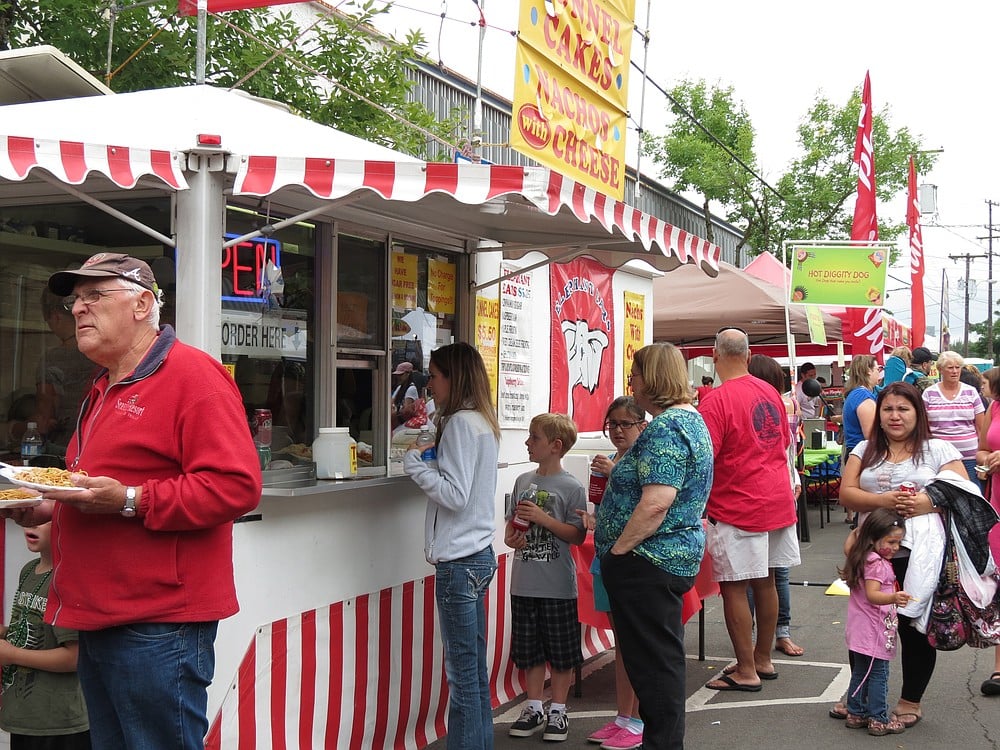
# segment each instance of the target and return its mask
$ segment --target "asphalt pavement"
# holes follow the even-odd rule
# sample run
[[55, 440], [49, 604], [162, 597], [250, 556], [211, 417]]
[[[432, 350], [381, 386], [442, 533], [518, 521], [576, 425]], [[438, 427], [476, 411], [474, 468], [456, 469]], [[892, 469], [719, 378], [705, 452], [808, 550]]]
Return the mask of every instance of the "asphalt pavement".
[[[732, 650], [724, 622], [721, 598], [715, 597], [704, 602], [704, 660], [699, 660], [699, 615], [686, 625], [687, 670], [686, 748], [808, 748], [812, 750], [847, 750], [877, 746], [886, 748], [1000, 750], [1000, 697], [984, 697], [978, 686], [993, 671], [994, 650], [963, 649], [938, 655], [937, 668], [922, 703], [923, 721], [903, 734], [876, 738], [863, 731], [845, 729], [844, 722], [829, 718], [826, 711], [844, 693], [850, 678], [844, 639], [847, 597], [825, 595], [828, 585], [837, 578], [836, 567], [842, 564], [842, 544], [847, 531], [842, 512], [835, 506], [831, 514], [832, 522], [820, 529], [817, 506], [809, 507], [810, 541], [801, 544], [802, 565], [792, 570], [792, 639], [807, 651], [797, 659], [775, 652], [773, 659], [780, 678], [764, 683], [761, 693], [717, 692], [703, 687], [732, 661]], [[507, 731], [520, 712], [523, 698], [499, 707], [494, 714], [496, 750], [522, 750], [539, 747], [599, 747], [585, 738], [615, 715], [612, 652], [597, 656], [584, 665], [580, 694], [569, 699], [570, 731], [565, 742], [543, 742], [540, 733], [528, 738], [509, 738]], [[898, 657], [891, 666], [889, 704], [894, 707], [900, 680]], [[430, 750], [446, 750], [445, 738], [429, 746]]]

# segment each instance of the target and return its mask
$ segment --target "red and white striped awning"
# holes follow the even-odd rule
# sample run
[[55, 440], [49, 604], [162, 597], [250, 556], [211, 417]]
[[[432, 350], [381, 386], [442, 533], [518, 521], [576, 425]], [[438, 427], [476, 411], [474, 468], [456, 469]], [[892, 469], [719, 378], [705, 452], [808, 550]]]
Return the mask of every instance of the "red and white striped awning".
[[[682, 264], [696, 264], [712, 277], [718, 273], [720, 247], [543, 167], [414, 162], [248, 156], [240, 160], [233, 191], [234, 195], [270, 196], [286, 188], [303, 189], [316, 198], [333, 201], [364, 190], [382, 199], [400, 204], [428, 203], [435, 197], [447, 196], [454, 211], [455, 203], [478, 208], [450, 217], [478, 236], [517, 246], [526, 252], [531, 244], [554, 244], [560, 241], [638, 257], [658, 250], [669, 262], [653, 264], [665, 271]], [[577, 220], [573, 225], [547, 226], [537, 223], [532, 234], [531, 217], [514, 203], [520, 199], [549, 217], [568, 212]], [[426, 210], [408, 214], [408, 220], [432, 222], [442, 215]], [[586, 227], [602, 226], [603, 234]]]
[[174, 190], [188, 189], [182, 170], [181, 155], [173, 151], [136, 148], [120, 146], [91, 144], [73, 141], [50, 140], [8, 135], [0, 137], [0, 178], [18, 182], [26, 180], [34, 169], [44, 169], [60, 181], [72, 185], [82, 185], [92, 173], [101, 174], [119, 187], [131, 190], [142, 177], [156, 177]]

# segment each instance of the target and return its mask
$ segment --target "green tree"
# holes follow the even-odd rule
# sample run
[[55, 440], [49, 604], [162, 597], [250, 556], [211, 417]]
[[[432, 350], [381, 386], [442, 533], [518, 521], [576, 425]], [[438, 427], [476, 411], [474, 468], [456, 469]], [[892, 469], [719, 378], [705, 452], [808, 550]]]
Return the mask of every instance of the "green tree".
[[[817, 99], [798, 127], [798, 153], [775, 184], [777, 195], [744, 168], [712, 138], [684, 118], [675, 104], [671, 106], [675, 116], [664, 137], [646, 136], [646, 148], [678, 191], [694, 190], [719, 203], [719, 212], [744, 232], [744, 243], [752, 256], [764, 251], [778, 251], [785, 240], [844, 239], [850, 236], [858, 175], [852, 163], [860, 102], [860, 87], [842, 107], [822, 96]], [[685, 104], [693, 116], [759, 175], [758, 160], [753, 150], [753, 128], [742, 104], [735, 101], [732, 89], [720, 89], [726, 96], [712, 94], [704, 81], [684, 81], [670, 92], [675, 101]], [[906, 128], [893, 129], [887, 108], [873, 113], [876, 190], [879, 201], [887, 201], [907, 192], [908, 156], [922, 149], [919, 142]], [[881, 210], [879, 224], [879, 240], [894, 240], [905, 230], [905, 215], [894, 221]], [[695, 143], [703, 163], [697, 172], [687, 171]], [[733, 137], [734, 129], [717, 126], [720, 119], [736, 114], [736, 131], [743, 137]], [[730, 174], [728, 192], [712, 176]], [[934, 155], [925, 155], [920, 166], [926, 171], [933, 163]]]
[[[733, 156], [749, 166], [755, 166], [754, 131], [748, 114], [742, 104], [735, 101], [732, 87], [710, 87], [703, 81], [683, 81], [670, 92], [671, 109], [676, 119], [663, 137], [647, 134], [644, 140], [644, 148], [662, 168], [662, 176], [672, 180], [674, 189], [680, 192], [695, 192], [701, 194], [706, 239], [713, 240], [710, 202], [714, 201], [725, 207], [743, 206], [751, 196], [752, 177]], [[695, 114], [696, 122], [683, 115], [685, 111]]]
[[[258, 96], [284, 102], [305, 117], [408, 153], [433, 158], [445, 155], [443, 142], [454, 142], [459, 120], [457, 115], [441, 122], [421, 104], [407, 100], [411, 83], [406, 74], [410, 61], [420, 56], [426, 40], [416, 31], [400, 42], [376, 35], [369, 22], [386, 8], [370, 0], [363, 0], [345, 6], [353, 15], [329, 13], [308, 29], [301, 29], [281, 7], [227, 13], [208, 17], [206, 82], [223, 88], [236, 87]], [[122, 92], [186, 85], [195, 82], [196, 18], [176, 16], [176, 1], [125, 5], [97, 0], [9, 0], [0, 10], [0, 45], [8, 48], [47, 44], [57, 47], [114, 90]], [[4, 24], [3, 10], [9, 10], [9, 23]]]

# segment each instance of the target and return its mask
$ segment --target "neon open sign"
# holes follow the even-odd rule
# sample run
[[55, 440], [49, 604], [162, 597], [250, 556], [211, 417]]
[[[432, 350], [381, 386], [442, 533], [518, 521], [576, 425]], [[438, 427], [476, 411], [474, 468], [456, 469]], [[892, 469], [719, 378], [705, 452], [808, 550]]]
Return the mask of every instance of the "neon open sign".
[[[267, 303], [262, 291], [262, 282], [264, 269], [268, 261], [272, 262], [276, 268], [281, 269], [281, 242], [275, 239], [258, 237], [224, 249], [222, 259], [223, 292], [221, 299], [225, 301]], [[241, 235], [227, 232], [226, 239], [232, 239]]]

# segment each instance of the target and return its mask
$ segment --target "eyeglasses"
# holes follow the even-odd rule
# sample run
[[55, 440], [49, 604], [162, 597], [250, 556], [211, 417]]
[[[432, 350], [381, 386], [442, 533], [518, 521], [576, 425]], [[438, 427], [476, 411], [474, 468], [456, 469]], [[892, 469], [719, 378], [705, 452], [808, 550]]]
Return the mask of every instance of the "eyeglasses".
[[749, 337], [746, 331], [739, 327], [735, 326], [724, 326], [718, 330], [716, 336], [721, 334], [726, 331], [736, 331], [742, 334], [747, 337]]
[[131, 292], [132, 289], [118, 288], [112, 289], [96, 289], [85, 292], [79, 295], [75, 294], [64, 297], [62, 301], [63, 307], [68, 311], [72, 311], [77, 300], [81, 301], [84, 305], [89, 306], [96, 303], [105, 296], [115, 292]]
[[641, 424], [642, 424], [643, 420], [624, 422], [614, 421], [606, 421], [603, 426], [606, 433], [617, 429], [621, 429], [623, 430], [636, 427]]

